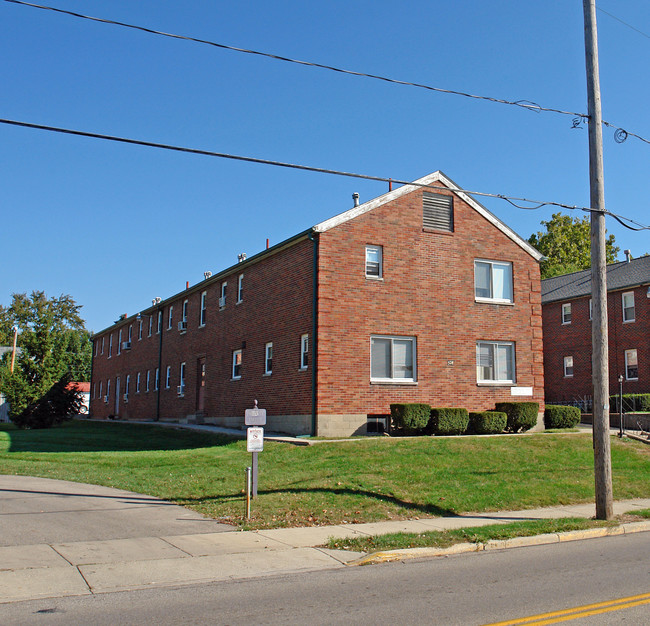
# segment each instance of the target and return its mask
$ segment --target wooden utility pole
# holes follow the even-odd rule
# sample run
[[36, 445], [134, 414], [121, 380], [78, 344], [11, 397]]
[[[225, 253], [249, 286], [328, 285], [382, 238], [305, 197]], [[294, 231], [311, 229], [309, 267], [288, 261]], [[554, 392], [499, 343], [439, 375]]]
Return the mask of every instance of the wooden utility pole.
[[605, 240], [604, 184], [602, 140], [602, 118], [600, 94], [595, 0], [583, 0], [585, 32], [585, 46], [589, 121], [588, 125], [589, 147], [590, 197], [591, 215], [591, 279], [592, 301], [592, 371], [593, 393], [593, 432], [596, 508], [596, 519], [611, 519], [613, 515], [613, 503], [609, 425], [608, 327]]

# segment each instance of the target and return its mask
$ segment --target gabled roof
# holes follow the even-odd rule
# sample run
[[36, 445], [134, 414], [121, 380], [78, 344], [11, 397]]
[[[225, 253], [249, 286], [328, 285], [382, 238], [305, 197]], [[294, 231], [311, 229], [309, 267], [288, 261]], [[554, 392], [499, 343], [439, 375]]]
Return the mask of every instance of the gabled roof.
[[[591, 294], [591, 269], [542, 280], [541, 286], [542, 290], [542, 303], [572, 299], [586, 296]], [[630, 262], [624, 261], [608, 265], [606, 271], [608, 292], [635, 287], [641, 285], [650, 284], [650, 255], [636, 259], [632, 259]]]
[[478, 213], [539, 262], [544, 256], [539, 252], [481, 204], [466, 193], [441, 171], [437, 171], [409, 184], [405, 185], [329, 219], [314, 226], [313, 230], [317, 232], [325, 232], [335, 227], [396, 199], [421, 187], [440, 183], [460, 197]]

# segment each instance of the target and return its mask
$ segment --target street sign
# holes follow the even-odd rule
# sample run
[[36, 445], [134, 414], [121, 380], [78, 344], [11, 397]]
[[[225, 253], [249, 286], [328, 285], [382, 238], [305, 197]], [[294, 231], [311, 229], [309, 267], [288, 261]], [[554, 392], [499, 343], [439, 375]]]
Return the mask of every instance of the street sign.
[[254, 408], [252, 409], [245, 409], [245, 426], [264, 426], [266, 423], [266, 409]]
[[249, 427], [247, 430], [247, 451], [255, 453], [263, 451], [263, 447], [264, 429], [261, 427]]

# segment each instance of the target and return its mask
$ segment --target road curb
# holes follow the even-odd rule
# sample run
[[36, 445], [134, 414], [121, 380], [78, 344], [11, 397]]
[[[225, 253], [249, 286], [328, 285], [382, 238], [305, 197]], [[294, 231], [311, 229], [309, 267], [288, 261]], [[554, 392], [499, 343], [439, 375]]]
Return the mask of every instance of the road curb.
[[526, 537], [517, 537], [506, 540], [491, 540], [485, 543], [461, 543], [445, 548], [411, 548], [376, 552], [367, 554], [361, 558], [348, 562], [346, 566], [359, 566], [412, 559], [437, 557], [474, 552], [497, 550], [565, 542], [650, 531], [650, 520], [627, 523], [616, 526], [545, 534]]

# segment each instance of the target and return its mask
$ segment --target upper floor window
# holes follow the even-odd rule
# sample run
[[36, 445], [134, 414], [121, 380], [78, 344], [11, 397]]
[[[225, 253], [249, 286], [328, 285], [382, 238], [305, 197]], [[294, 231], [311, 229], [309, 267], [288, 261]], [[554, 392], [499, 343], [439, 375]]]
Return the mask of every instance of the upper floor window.
[[138, 333], [138, 340], [140, 340], [142, 339], [143, 331], [143, 324], [142, 319], [139, 320]]
[[149, 318], [148, 331], [148, 335], [150, 338], [152, 334], [153, 322], [153, 315], [150, 315]]
[[168, 325], [167, 329], [171, 331], [173, 324], [173, 305], [169, 305], [168, 316]]
[[165, 385], [165, 389], [169, 389], [171, 385], [171, 366], [167, 366], [166, 370]]
[[625, 358], [626, 380], [638, 380], [638, 367], [637, 350], [635, 349], [625, 350]]
[[146, 378], [146, 382], [145, 391], [148, 392], [150, 391], [150, 370], [147, 370]]
[[501, 262], [485, 260], [475, 260], [474, 264], [475, 274], [475, 296], [476, 300], [487, 300], [496, 302], [507, 303], [513, 302], [513, 286], [512, 263], [508, 262]]
[[109, 345], [108, 354], [108, 358], [111, 358], [112, 354], [113, 340], [113, 336], [114, 335], [110, 334], [109, 339]]
[[243, 356], [243, 352], [241, 348], [233, 351], [232, 356], [232, 379], [241, 379], [241, 372]]
[[416, 382], [416, 337], [371, 336], [371, 381], [380, 382]]
[[300, 352], [300, 369], [302, 370], [307, 369], [308, 365], [309, 357], [309, 335], [304, 333], [301, 337]]
[[567, 377], [572, 377], [573, 375], [573, 356], [567, 356], [565, 357], [564, 358], [564, 376]]
[[97, 340], [93, 341], [93, 356], [96, 357], [98, 353], [98, 346], [99, 342], [100, 341]]
[[162, 330], [163, 314], [162, 310], [160, 310], [159, 309], [158, 314], [157, 333], [159, 334]]
[[269, 376], [272, 372], [273, 348], [273, 342], [268, 342], [265, 346], [265, 374]]
[[206, 322], [207, 310], [207, 291], [203, 291], [201, 295], [200, 314], [200, 326], [205, 326]]
[[105, 338], [103, 337], [102, 336], [101, 343], [101, 348], [100, 352], [102, 356], [104, 353]]
[[622, 302], [623, 318], [623, 322], [635, 322], [635, 311], [634, 292], [627, 292], [622, 294]]
[[132, 325], [129, 325], [128, 332], [128, 342], [131, 343], [132, 341]]
[[125, 388], [125, 399], [127, 399], [129, 394], [130, 384], [130, 375], [127, 375], [126, 377]]
[[562, 324], [570, 324], [572, 320], [572, 310], [571, 303], [566, 303], [562, 305], [561, 313], [562, 315]]
[[160, 371], [158, 367], [155, 370], [154, 386], [154, 390], [158, 390], [159, 389], [160, 379]]
[[186, 363], [184, 362], [180, 364], [180, 377], [178, 389], [178, 395], [183, 397], [185, 390], [185, 383], [186, 367]]
[[590, 322], [592, 320], [593, 310], [592, 304], [592, 300], [590, 297], [589, 302], [589, 318]]
[[476, 350], [477, 372], [477, 381], [480, 383], [515, 383], [515, 347], [514, 342], [482, 341], [477, 343]]
[[138, 372], [136, 378], [136, 393], [140, 393], [141, 389], [141, 374], [142, 373]]
[[425, 191], [423, 194], [423, 227], [439, 230], [453, 232], [454, 228], [453, 209], [453, 200], [452, 196], [439, 194]]
[[375, 245], [367, 245], [365, 249], [365, 276], [368, 278], [383, 278], [383, 247]]
[[121, 354], [122, 342], [122, 329], [120, 329], [118, 334], [118, 338], [117, 355], [119, 355]]
[[221, 282], [221, 288], [219, 301], [219, 305], [220, 309], [221, 309], [225, 308], [226, 304], [226, 302], [227, 282], [223, 282], [222, 284]]
[[189, 302], [186, 298], [183, 303], [182, 312], [182, 319], [181, 321], [186, 323], [187, 322], [188, 310], [188, 306]]
[[237, 303], [242, 302], [243, 298], [243, 284], [244, 274], [240, 274], [238, 277], [237, 296]]

